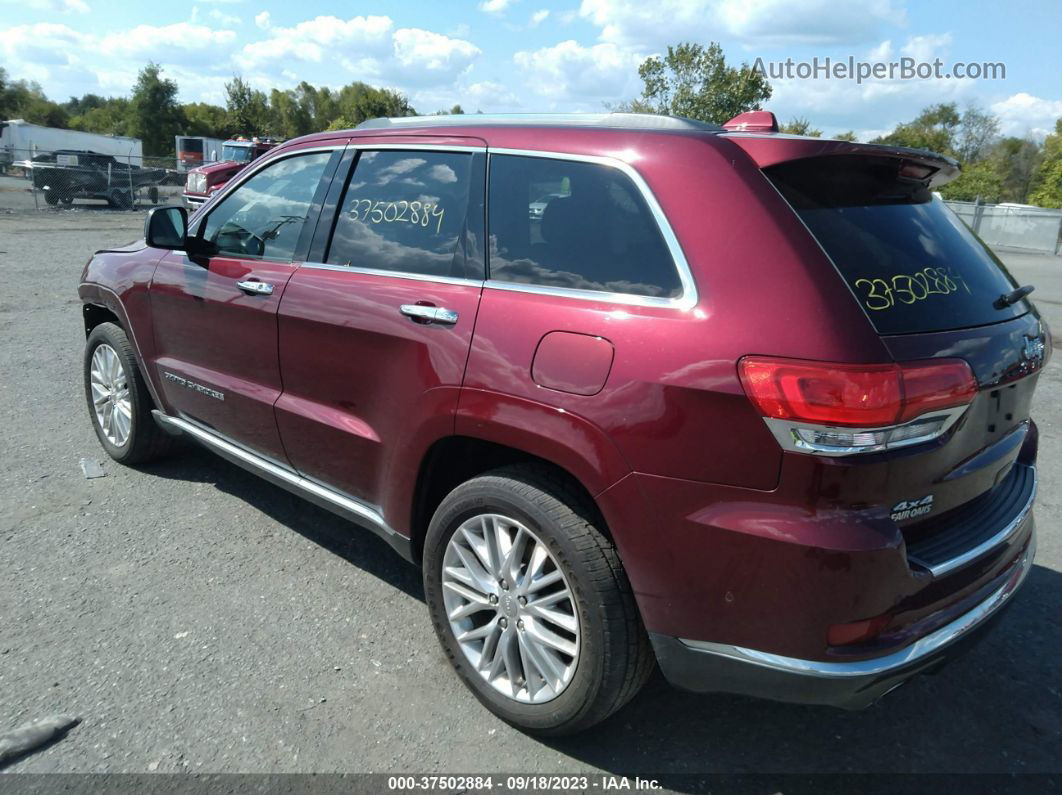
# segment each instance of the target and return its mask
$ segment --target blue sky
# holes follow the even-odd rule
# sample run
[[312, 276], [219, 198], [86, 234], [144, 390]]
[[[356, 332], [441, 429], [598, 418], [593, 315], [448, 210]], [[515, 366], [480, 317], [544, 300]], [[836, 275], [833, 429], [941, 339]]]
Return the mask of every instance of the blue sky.
[[404, 91], [419, 110], [429, 112], [459, 103], [469, 112], [592, 111], [639, 94], [638, 63], [678, 41], [720, 41], [729, 61], [841, 58], [887, 62], [906, 56], [927, 60], [1005, 63], [1006, 80], [878, 80], [861, 84], [833, 79], [772, 81], [775, 93], [767, 106], [783, 120], [802, 115], [829, 133], [852, 129], [866, 139], [914, 116], [924, 105], [940, 101], [981, 104], [1001, 116], [1005, 133], [1041, 137], [1062, 113], [1062, 9], [1057, 0], [1031, 0], [1020, 4], [967, 0], [928, 3], [891, 0], [509, 0], [360, 2], [221, 0], [150, 3], [109, 0], [0, 0], [0, 62], [14, 78], [34, 79], [55, 99], [89, 92], [111, 95], [126, 94], [139, 68], [151, 58], [179, 83], [182, 101], [222, 101], [224, 82], [237, 73], [259, 88], [290, 87], [301, 81], [336, 86], [358, 79]]

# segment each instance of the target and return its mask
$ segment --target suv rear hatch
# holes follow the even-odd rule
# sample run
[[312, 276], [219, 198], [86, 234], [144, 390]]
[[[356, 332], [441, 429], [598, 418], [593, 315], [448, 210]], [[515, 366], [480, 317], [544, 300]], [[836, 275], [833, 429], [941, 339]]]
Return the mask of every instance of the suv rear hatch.
[[894, 362], [917, 369], [929, 360], [968, 364], [976, 383], [953, 410], [958, 416], [936, 438], [883, 452], [870, 449], [834, 460], [840, 464], [889, 466], [879, 503], [903, 530], [912, 564], [940, 575], [967, 563], [1003, 541], [1031, 506], [1034, 487], [1035, 426], [1030, 422], [1030, 404], [1038, 374], [1049, 353], [1049, 335], [1031, 303], [1014, 293], [1018, 285], [997, 258], [932, 191], [958, 174], [956, 162], [924, 151], [779, 136], [726, 135], [749, 153], [813, 235], [873, 325]]

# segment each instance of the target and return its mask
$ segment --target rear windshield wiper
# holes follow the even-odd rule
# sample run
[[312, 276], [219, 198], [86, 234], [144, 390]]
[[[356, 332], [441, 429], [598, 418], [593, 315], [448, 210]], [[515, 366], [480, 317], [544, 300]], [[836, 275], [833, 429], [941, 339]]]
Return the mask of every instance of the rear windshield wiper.
[[993, 306], [998, 309], [1002, 310], [1012, 305], [1025, 298], [1034, 291], [1035, 287], [1032, 285], [1024, 285], [1008, 293], [1003, 294], [994, 302]]

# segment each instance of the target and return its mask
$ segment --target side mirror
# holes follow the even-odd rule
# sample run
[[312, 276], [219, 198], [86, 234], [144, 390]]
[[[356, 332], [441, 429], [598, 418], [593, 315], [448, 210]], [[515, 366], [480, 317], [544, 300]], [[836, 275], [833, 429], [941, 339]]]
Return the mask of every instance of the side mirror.
[[164, 206], [150, 209], [145, 220], [145, 243], [150, 247], [168, 250], [183, 250], [191, 261], [204, 267], [208, 265], [210, 256], [216, 254], [216, 246], [198, 237], [189, 237], [187, 227], [187, 211], [183, 206]]
[[145, 220], [145, 230], [144, 235], [146, 244], [150, 247], [171, 250], [184, 250], [187, 234], [187, 212], [185, 208], [177, 206], [164, 206], [150, 209]]

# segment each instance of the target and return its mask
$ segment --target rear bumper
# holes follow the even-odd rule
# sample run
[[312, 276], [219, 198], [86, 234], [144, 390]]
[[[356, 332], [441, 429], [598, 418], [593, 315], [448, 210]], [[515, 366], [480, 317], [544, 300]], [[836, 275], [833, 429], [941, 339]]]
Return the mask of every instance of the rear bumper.
[[1035, 552], [1035, 534], [1032, 530], [1027, 544], [1014, 563], [996, 582], [1004, 581], [979, 603], [953, 620], [897, 651], [870, 658], [840, 662], [799, 659], [731, 645], [689, 640], [650, 633], [659, 664], [666, 678], [675, 686], [698, 692], [728, 692], [796, 703], [829, 705], [850, 709], [862, 709], [918, 674], [935, 670], [978, 640], [1011, 601], [1031, 568]]

